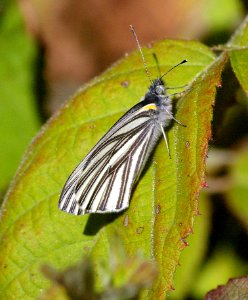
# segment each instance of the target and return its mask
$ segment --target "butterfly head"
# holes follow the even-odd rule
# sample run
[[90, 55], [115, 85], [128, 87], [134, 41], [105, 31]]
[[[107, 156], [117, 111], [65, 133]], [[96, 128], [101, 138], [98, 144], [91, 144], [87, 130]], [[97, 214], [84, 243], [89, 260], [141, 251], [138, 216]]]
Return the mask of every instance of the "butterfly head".
[[156, 110], [171, 110], [171, 100], [169, 96], [167, 94], [165, 85], [164, 81], [160, 78], [154, 80], [149, 88], [149, 89], [145, 96], [141, 101], [145, 101], [145, 103], [154, 103], [156, 106]]
[[154, 80], [149, 89], [149, 94], [154, 96], [161, 97], [166, 96], [166, 89], [164, 81], [160, 78], [159, 78], [155, 80]]

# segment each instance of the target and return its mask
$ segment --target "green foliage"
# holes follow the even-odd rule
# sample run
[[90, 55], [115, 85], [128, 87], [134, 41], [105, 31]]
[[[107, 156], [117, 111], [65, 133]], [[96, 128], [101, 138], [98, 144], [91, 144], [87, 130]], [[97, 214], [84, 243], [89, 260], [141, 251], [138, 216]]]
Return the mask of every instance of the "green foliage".
[[[192, 288], [192, 283], [194, 286], [195, 278], [196, 274], [206, 254], [208, 241], [208, 236], [210, 228], [211, 222], [211, 207], [209, 199], [205, 193], [201, 193], [199, 201], [199, 207], [201, 214], [196, 218], [194, 226], [193, 234], [188, 237], [187, 242], [189, 246], [183, 251], [180, 257], [180, 264], [177, 269], [175, 274], [174, 281], [174, 285], [175, 291], [170, 294], [170, 298], [177, 300], [184, 299], [187, 294], [189, 293]], [[200, 294], [200, 298], [204, 294], [205, 290]]]
[[[228, 46], [232, 47], [236, 47], [242, 49], [239, 51], [233, 51], [230, 56], [231, 60], [232, 67], [239, 81], [246, 93], [248, 92], [248, 85], [247, 81], [248, 75], [248, 51], [247, 47], [248, 41], [248, 30], [247, 25], [248, 21], [248, 17], [247, 16], [244, 22], [243, 21], [243, 26], [240, 27], [235, 33], [228, 44]], [[242, 47], [244, 47], [243, 51]]]
[[32, 62], [35, 56], [36, 52], [34, 44], [27, 35], [24, 30], [20, 14], [16, 7], [13, 3], [4, 4], [4, 9], [0, 21], [0, 55], [1, 59], [0, 70], [0, 141], [1, 145], [0, 154], [0, 194], [6, 188], [9, 181], [13, 175], [17, 168], [25, 149], [38, 128], [38, 118], [35, 112], [34, 101], [34, 97], [32, 92], [33, 84]]
[[[107, 268], [112, 258], [113, 236], [117, 233], [127, 257], [136, 257], [137, 253], [141, 253], [146, 261], [152, 260], [156, 263], [158, 274], [152, 288], [143, 290], [141, 299], [164, 299], [169, 291], [173, 290], [173, 279], [182, 250], [187, 246], [186, 239], [192, 231], [194, 218], [198, 213], [198, 197], [201, 188], [205, 186], [205, 163], [211, 131], [216, 88], [221, 86], [221, 73], [230, 56], [233, 69], [242, 86], [246, 91], [246, 49], [237, 49], [246, 39], [248, 30], [247, 19], [226, 47], [233, 50], [224, 51], [217, 58], [210, 49], [198, 42], [168, 40], [153, 44], [151, 48], [143, 49], [151, 73], [156, 75], [157, 69], [152, 57], [153, 52], [157, 53], [162, 73], [186, 58], [189, 62], [168, 74], [166, 81], [168, 87], [189, 85], [179, 102], [175, 103], [175, 117], [188, 127], [182, 127], [175, 123], [168, 133], [172, 160], [168, 157], [163, 139], [160, 141], [148, 166], [133, 192], [129, 209], [121, 214], [94, 215], [79, 217], [68, 215], [58, 210], [57, 205], [60, 192], [67, 177], [73, 169], [99, 139], [122, 114], [142, 97], [147, 90], [148, 82], [137, 51], [117, 63], [113, 67], [84, 87], [46, 124], [28, 149], [22, 164], [9, 190], [1, 216], [0, 239], [0, 299], [35, 299], [50, 283], [39, 270], [45, 262], [61, 270], [78, 263], [82, 256], [89, 255], [93, 261], [96, 289], [99, 294], [103, 289], [105, 280], [112, 277], [113, 269]], [[200, 226], [203, 246], [192, 240], [192, 251], [203, 251], [207, 239], [208, 217]], [[117, 272], [113, 280], [116, 285], [129, 281], [123, 272]], [[186, 274], [180, 274], [178, 286], [183, 283]], [[130, 266], [131, 274], [138, 267], [134, 264]], [[182, 289], [180, 297], [188, 292]], [[193, 279], [194, 267], [190, 271]], [[201, 260], [201, 254], [196, 260]]]
[[248, 233], [248, 207], [247, 203], [248, 187], [247, 183], [248, 181], [248, 152], [246, 148], [239, 152], [237, 157], [231, 169], [232, 184], [227, 194], [228, 200], [228, 204], [236, 215], [240, 220], [243, 224]]
[[208, 291], [216, 287], [221, 284], [225, 284], [229, 278], [238, 277], [247, 274], [247, 268], [241, 260], [237, 257], [232, 249], [225, 247], [215, 250], [215, 252], [203, 267], [198, 277], [198, 279], [194, 286], [194, 295], [197, 299], [202, 297]]
[[[43, 273], [54, 283], [51, 289], [48, 290], [41, 296], [45, 299], [50, 299], [53, 295], [56, 288], [56, 283], [60, 285], [61, 291], [66, 296], [71, 299], [78, 300], [84, 299], [85, 300], [120, 300], [124, 299], [129, 300], [137, 299], [144, 288], [150, 287], [157, 274], [157, 269], [155, 263], [152, 261], [144, 261], [140, 255], [128, 257], [123, 248], [121, 240], [117, 236], [113, 236], [109, 257], [109, 264], [102, 266], [103, 289], [97, 293], [94, 288], [94, 267], [91, 258], [85, 258], [81, 263], [71, 267], [61, 273], [48, 266], [43, 266]], [[98, 262], [101, 264], [101, 258]]]
[[217, 32], [220, 31], [226, 30], [230, 30], [230, 24], [234, 29], [234, 26], [240, 18], [242, 15], [243, 10], [242, 3], [240, 0], [221, 0], [217, 1], [213, 0], [209, 0], [205, 2], [204, 3], [205, 7], [205, 12], [206, 12], [203, 16], [211, 31]]

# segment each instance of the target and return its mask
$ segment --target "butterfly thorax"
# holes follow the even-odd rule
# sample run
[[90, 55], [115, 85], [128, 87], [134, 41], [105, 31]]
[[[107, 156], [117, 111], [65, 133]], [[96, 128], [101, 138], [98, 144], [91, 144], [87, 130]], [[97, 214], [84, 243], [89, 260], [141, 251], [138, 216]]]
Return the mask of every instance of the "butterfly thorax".
[[172, 109], [172, 104], [171, 99], [167, 94], [165, 85], [164, 81], [160, 78], [159, 78], [155, 80], [154, 81], [151, 85], [143, 100], [148, 103], [153, 103], [155, 104], [157, 108], [158, 118], [157, 117], [158, 122], [165, 126], [169, 125], [172, 119], [173, 114]]

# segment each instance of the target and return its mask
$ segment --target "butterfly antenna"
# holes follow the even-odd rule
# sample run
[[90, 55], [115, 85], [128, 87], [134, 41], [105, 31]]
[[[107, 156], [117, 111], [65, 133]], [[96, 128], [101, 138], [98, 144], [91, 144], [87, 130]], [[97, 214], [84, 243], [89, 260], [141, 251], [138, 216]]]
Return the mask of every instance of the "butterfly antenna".
[[137, 45], [141, 55], [145, 69], [145, 71], [147, 75], [147, 76], [151, 83], [152, 83], [152, 80], [150, 74], [148, 70], [147, 64], [142, 51], [137, 35], [133, 26], [134, 25], [130, 25], [130, 29], [132, 32], [136, 41]]
[[184, 60], [182, 61], [176, 65], [174, 66], [161, 76], [160, 79], [161, 79], [167, 74], [175, 68], [179, 66], [180, 65], [184, 64], [185, 63], [189, 61], [186, 60]]

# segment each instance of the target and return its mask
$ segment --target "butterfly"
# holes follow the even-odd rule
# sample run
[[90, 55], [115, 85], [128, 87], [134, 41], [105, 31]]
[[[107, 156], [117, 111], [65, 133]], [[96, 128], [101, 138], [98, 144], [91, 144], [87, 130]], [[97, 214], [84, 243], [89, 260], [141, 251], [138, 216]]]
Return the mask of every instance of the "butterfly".
[[[93, 148], [74, 170], [67, 180], [60, 196], [58, 208], [68, 213], [79, 215], [89, 213], [100, 213], [119, 212], [128, 208], [133, 186], [137, 181], [151, 153], [155, 147], [160, 137], [163, 135], [169, 153], [168, 143], [164, 129], [168, 128], [172, 121], [177, 119], [173, 118], [172, 102], [170, 96], [168, 96], [163, 76], [173, 69], [177, 66], [186, 62], [186, 59], [172, 68], [163, 75], [154, 80], [150, 80], [151, 84], [147, 92], [140, 102], [135, 105], [122, 116], [97, 143]], [[143, 54], [136, 34], [132, 26], [131, 27], [137, 42], [145, 67], [147, 74], [148, 72]]]

